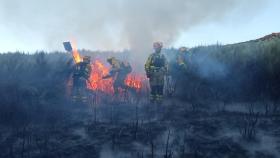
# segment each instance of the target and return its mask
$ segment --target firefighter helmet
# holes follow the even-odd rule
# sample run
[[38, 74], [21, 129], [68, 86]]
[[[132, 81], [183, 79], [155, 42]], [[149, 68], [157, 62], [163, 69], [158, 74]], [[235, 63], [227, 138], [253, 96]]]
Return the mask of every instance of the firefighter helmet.
[[113, 63], [111, 62], [117, 59], [114, 57], [110, 57], [106, 59], [108, 60], [106, 61], [109, 63]]

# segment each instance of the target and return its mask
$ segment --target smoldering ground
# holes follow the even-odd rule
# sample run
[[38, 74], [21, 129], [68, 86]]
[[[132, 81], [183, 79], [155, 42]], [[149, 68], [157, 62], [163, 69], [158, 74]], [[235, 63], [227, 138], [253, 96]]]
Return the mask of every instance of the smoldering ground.
[[[157, 107], [148, 103], [148, 95], [135, 98], [133, 102], [118, 104], [109, 101], [112, 97], [105, 98], [105, 102], [91, 102], [87, 105], [73, 104], [67, 94], [67, 82], [71, 76], [71, 69], [70, 54], [60, 53], [49, 53], [26, 54], [16, 53], [0, 54], [0, 109], [0, 157], [105, 157], [134, 157], [138, 158], [147, 157], [164, 157], [168, 158], [175, 157], [220, 157], [277, 157], [279, 153], [279, 145], [277, 145], [279, 130], [279, 92], [279, 58], [276, 54], [280, 51], [279, 38], [267, 41], [242, 43], [231, 46], [214, 46], [192, 48], [192, 62], [187, 63], [190, 68], [184, 77], [180, 77], [183, 82], [179, 85], [184, 89], [172, 97], [166, 97], [162, 106]], [[175, 56], [178, 51], [173, 49], [164, 50], [172, 62], [171, 54]], [[99, 56], [106, 58], [107, 54], [98, 53]], [[272, 102], [266, 102], [262, 99], [268, 99]], [[239, 104], [240, 100], [245, 104]], [[98, 56], [91, 52], [93, 56]], [[190, 98], [187, 94], [192, 94]]]
[[[279, 131], [278, 103], [279, 93], [279, 66], [276, 54], [280, 51], [277, 39], [274, 46], [270, 42], [261, 45], [266, 47], [261, 49], [243, 47], [236, 49], [225, 49], [225, 53], [216, 50], [216, 46], [193, 50], [195, 54], [190, 66], [194, 68], [184, 79], [182, 97], [189, 99], [187, 93], [193, 94], [188, 101], [182, 101], [176, 97], [167, 99], [156, 117], [156, 108], [148, 104], [102, 105], [88, 106], [74, 105], [67, 99], [67, 82], [70, 76], [70, 66], [65, 54], [1, 54], [0, 81], [0, 141], [1, 157], [149, 157], [277, 157], [279, 153], [278, 137]], [[249, 4], [250, 8], [261, 3], [255, 3], [236, 1], [187, 1], [143, 1], [139, 2], [125, 1], [111, 1], [99, 2], [98, 8], [94, 5], [97, 1], [88, 2], [84, 1], [21, 1], [1, 1], [1, 24], [13, 29], [19, 40], [28, 46], [39, 44], [41, 49], [48, 47], [53, 50], [61, 47], [61, 42], [73, 35], [85, 48], [111, 49], [131, 48], [134, 53], [140, 52], [138, 60], [147, 55], [150, 51], [152, 41], [161, 40], [168, 45], [184, 30], [211, 21], [221, 21], [232, 11], [239, 8], [241, 3]], [[259, 111], [237, 108], [240, 100], [254, 106], [254, 101], [263, 101], [262, 95], [265, 99], [274, 100], [270, 105], [265, 102], [255, 106]], [[276, 141], [271, 142], [271, 148], [264, 148], [273, 137]], [[255, 144], [253, 151], [249, 146]], [[255, 59], [255, 54], [262, 54]], [[246, 134], [246, 130], [253, 131]], [[167, 139], [171, 130], [170, 139]]]

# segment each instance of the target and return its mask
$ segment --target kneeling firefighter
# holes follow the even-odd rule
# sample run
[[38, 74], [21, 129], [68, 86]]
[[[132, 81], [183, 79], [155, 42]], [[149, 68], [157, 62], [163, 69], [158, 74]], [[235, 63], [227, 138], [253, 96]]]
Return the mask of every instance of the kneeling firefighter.
[[156, 42], [153, 44], [154, 52], [148, 58], [145, 65], [145, 69], [147, 77], [149, 80], [151, 90], [150, 95], [150, 101], [153, 103], [161, 104], [162, 103], [165, 80], [166, 79], [164, 79], [167, 73], [168, 68], [167, 67], [167, 61], [165, 57], [161, 52], [161, 51], [163, 44], [160, 42]]

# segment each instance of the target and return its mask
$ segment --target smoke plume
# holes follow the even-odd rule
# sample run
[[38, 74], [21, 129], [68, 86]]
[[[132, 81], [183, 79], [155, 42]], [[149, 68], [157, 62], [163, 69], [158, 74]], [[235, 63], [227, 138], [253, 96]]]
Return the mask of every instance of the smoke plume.
[[235, 11], [246, 12], [243, 16], [250, 13], [255, 12], [263, 0], [248, 1], [238, 0], [156, 0], [107, 0], [103, 1], [97, 0], [47, 0], [0, 0], [0, 29], [3, 28], [15, 36], [19, 42], [26, 47], [30, 47], [34, 49], [62, 50], [61, 42], [73, 38], [78, 41], [79, 47], [96, 50], [113, 50], [132, 49], [139, 57], [145, 56], [152, 51], [151, 47], [153, 41], [162, 41], [168, 47], [176, 40], [181, 33], [193, 27], [211, 22], [219, 22]]

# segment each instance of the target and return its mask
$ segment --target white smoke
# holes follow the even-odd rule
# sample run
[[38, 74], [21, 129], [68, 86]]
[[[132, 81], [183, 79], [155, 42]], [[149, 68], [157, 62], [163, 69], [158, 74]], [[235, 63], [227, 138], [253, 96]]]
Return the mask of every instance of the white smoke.
[[[39, 46], [51, 50], [62, 50], [61, 42], [73, 38], [78, 41], [78, 45], [87, 49], [100, 50], [113, 50], [130, 49], [137, 53], [139, 57], [150, 53], [153, 41], [162, 41], [166, 46], [170, 46], [178, 37], [181, 33], [193, 27], [210, 22], [218, 22], [223, 20], [229, 14], [235, 10], [240, 8], [240, 12], [245, 12], [244, 17], [246, 17], [246, 11], [255, 12], [264, 0], [245, 1], [243, 0], [150, 0], [106, 0], [102, 1], [98, 0], [23, 0], [0, 0], [0, 29], [5, 28], [15, 36], [25, 45], [35, 48], [40, 49]], [[38, 48], [35, 44], [39, 44]]]

